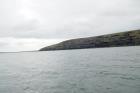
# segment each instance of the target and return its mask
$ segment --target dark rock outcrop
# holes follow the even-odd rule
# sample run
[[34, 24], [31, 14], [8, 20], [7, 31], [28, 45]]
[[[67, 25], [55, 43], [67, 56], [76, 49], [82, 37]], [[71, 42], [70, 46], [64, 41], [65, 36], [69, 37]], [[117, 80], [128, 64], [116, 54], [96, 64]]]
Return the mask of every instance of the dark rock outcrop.
[[112, 47], [127, 46], [133, 46], [140, 45], [140, 30], [135, 30], [133, 31], [123, 32], [111, 34], [98, 36], [85, 38], [81, 38], [68, 40], [61, 42], [57, 44], [45, 47], [39, 50], [42, 51], [57, 50], [62, 50], [73, 49], [77, 49], [92, 48], [107, 47]]

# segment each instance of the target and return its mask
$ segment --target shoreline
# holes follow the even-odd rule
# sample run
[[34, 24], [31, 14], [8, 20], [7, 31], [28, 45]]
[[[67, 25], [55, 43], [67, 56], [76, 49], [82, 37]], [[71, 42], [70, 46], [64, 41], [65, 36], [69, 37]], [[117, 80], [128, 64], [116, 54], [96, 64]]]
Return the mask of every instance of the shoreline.
[[117, 48], [124, 47], [122, 48], [127, 47], [140, 47], [140, 45], [135, 45], [137, 46], [119, 46], [115, 47], [117, 46], [111, 47], [100, 47], [92, 48], [88, 48], [74, 49], [66, 49], [58, 50], [54, 50], [40, 51], [37, 50], [33, 51], [26, 51], [12, 52], [0, 52], [0, 54], [9, 53], [25, 53], [38, 52], [36, 53], [41, 52], [55, 51], [59, 51], [72, 50], [76, 50], [89, 49], [98, 49], [111, 48]]

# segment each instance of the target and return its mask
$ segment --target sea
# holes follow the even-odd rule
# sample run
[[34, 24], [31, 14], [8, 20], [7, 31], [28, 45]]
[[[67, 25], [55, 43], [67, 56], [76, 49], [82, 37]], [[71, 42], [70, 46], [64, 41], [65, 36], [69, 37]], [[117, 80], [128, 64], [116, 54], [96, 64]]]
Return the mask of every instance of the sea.
[[130, 47], [123, 47], [101, 48], [86, 49], [68, 50], [50, 51], [34, 52], [30, 52], [8, 53], [0, 53], [0, 93], [140, 93], [140, 46], [132, 46]]

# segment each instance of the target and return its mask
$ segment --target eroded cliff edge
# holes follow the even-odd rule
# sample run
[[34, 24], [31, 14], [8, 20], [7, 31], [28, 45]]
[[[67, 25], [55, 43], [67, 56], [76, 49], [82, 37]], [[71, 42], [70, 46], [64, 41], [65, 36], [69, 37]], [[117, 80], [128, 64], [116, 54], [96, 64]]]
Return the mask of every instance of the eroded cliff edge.
[[106, 47], [113, 47], [128, 46], [135, 46], [140, 45], [140, 30], [135, 30], [131, 31], [123, 32], [111, 34], [98, 36], [93, 37], [81, 38], [68, 40], [61, 42], [60, 43], [45, 47], [39, 50], [40, 51], [58, 50], [62, 50], [75, 49], [93, 48]]

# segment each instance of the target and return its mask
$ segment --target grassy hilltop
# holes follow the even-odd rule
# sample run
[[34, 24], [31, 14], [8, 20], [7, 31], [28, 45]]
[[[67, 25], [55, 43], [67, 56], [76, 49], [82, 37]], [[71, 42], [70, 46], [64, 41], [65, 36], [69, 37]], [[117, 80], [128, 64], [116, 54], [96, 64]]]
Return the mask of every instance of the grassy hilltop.
[[117, 33], [105, 35], [98, 36], [85, 38], [81, 38], [68, 40], [61, 42], [60, 43], [45, 47], [39, 50], [42, 51], [57, 50], [61, 50], [76, 49], [92, 48], [107, 47], [112, 47], [127, 46], [133, 46], [140, 45], [140, 30], [133, 30], [135, 31], [130, 31]]

